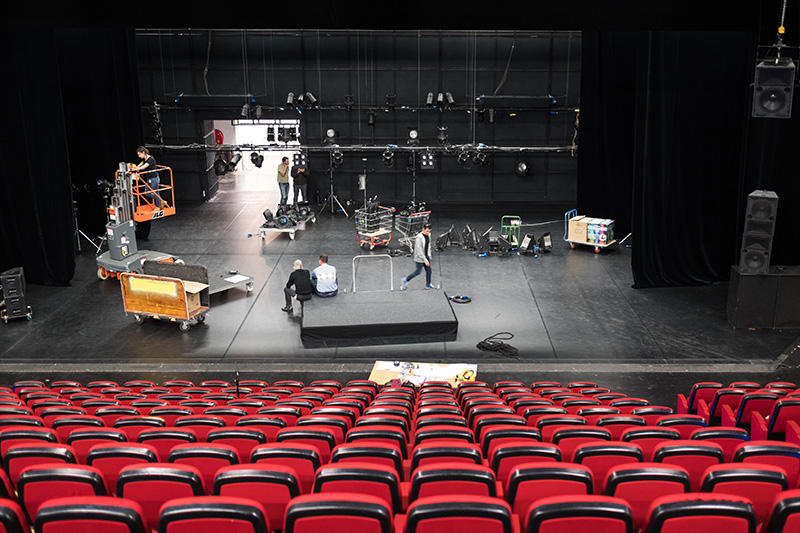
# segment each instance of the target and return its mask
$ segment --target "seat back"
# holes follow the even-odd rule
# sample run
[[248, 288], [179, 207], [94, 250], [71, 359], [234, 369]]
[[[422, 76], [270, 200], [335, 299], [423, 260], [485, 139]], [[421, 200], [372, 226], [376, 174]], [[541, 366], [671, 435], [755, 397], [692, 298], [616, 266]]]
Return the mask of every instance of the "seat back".
[[370, 463], [350, 462], [324, 465], [318, 469], [315, 477], [313, 491], [314, 493], [341, 492], [372, 495], [383, 499], [395, 513], [401, 512], [402, 508], [400, 489], [400, 478], [394, 468]]
[[73, 447], [75, 451], [78, 463], [82, 464], [86, 464], [87, 457], [90, 449], [97, 444], [108, 443], [124, 443], [128, 441], [125, 433], [117, 430], [106, 428], [96, 428], [95, 427], [78, 429], [71, 432], [67, 439], [67, 444]]
[[655, 447], [659, 444], [664, 442], [680, 440], [680, 433], [675, 429], [653, 426], [647, 426], [640, 428], [631, 428], [624, 430], [621, 436], [621, 441], [635, 443], [641, 447], [643, 451], [645, 461], [652, 461], [653, 454]]
[[160, 462], [157, 450], [149, 445], [137, 443], [104, 443], [94, 445], [87, 454], [86, 464], [96, 468], [101, 472], [105, 481], [107, 494], [111, 495], [116, 494], [119, 473], [122, 468], [129, 465], [140, 465]]
[[783, 492], [775, 497], [768, 523], [763, 528], [764, 533], [789, 533], [795, 531], [800, 531], [800, 490], [794, 489]]
[[161, 509], [157, 530], [161, 533], [214, 533], [220, 531], [223, 523], [225, 533], [269, 533], [270, 529], [265, 510], [258, 502], [244, 498], [220, 496], [204, 496], [191, 498], [180, 498], [169, 501]]
[[412, 472], [419, 467], [444, 462], [454, 462], [481, 465], [483, 462], [483, 457], [480, 449], [477, 445], [464, 442], [434, 441], [428, 441], [414, 447], [411, 456], [411, 463], [410, 468]]
[[169, 463], [192, 466], [198, 469], [202, 477], [206, 494], [211, 494], [216, 473], [220, 468], [240, 464], [240, 459], [236, 449], [229, 445], [208, 443], [188, 443], [174, 446], [169, 453], [168, 458]]
[[99, 531], [106, 533], [149, 533], [150, 529], [140, 505], [134, 501], [106, 496], [78, 497], [54, 498], [42, 504], [37, 515], [35, 523], [35, 532], [40, 533], [85, 533]]
[[561, 448], [565, 461], [572, 462], [575, 449], [582, 444], [607, 442], [612, 440], [611, 433], [608, 429], [596, 426], [590, 426], [573, 426], [556, 429], [553, 433], [552, 438], [552, 442]]
[[692, 432], [698, 428], [707, 427], [707, 423], [705, 419], [698, 415], [686, 414], [676, 414], [662, 416], [656, 420], [656, 426], [661, 427], [667, 427], [678, 430], [681, 435], [681, 439], [690, 439]]
[[494, 446], [504, 442], [523, 440], [531, 440], [535, 442], [541, 442], [541, 434], [537, 429], [524, 425], [497, 425], [484, 429], [479, 440], [481, 449], [484, 457], [488, 457], [490, 449]]
[[173, 447], [179, 444], [194, 443], [198, 442], [198, 438], [194, 430], [186, 428], [167, 427], [141, 431], [137, 438], [137, 442], [152, 445], [158, 452], [160, 458], [168, 458], [170, 452]]
[[756, 533], [756, 520], [752, 505], [748, 499], [733, 495], [723, 495], [699, 493], [664, 495], [653, 501], [649, 510], [644, 531], [666, 533], [684, 533], [688, 531], [695, 531], [707, 533]]
[[689, 473], [692, 491], [699, 491], [701, 486], [704, 473], [708, 467], [723, 463], [724, 459], [722, 448], [719, 444], [709, 441], [702, 441], [681, 440], [662, 443], [656, 446], [653, 456], [653, 462], [682, 466]]
[[11, 482], [16, 486], [21, 471], [26, 467], [32, 465], [51, 463], [72, 464], [77, 464], [75, 451], [71, 446], [63, 444], [41, 443], [25, 443], [11, 446], [6, 453], [4, 459], [4, 463], [6, 471]]
[[361, 443], [344, 443], [336, 446], [332, 453], [331, 460], [331, 464], [355, 462], [384, 465], [392, 468], [397, 472], [400, 477], [401, 481], [405, 479], [404, 465], [401, 452], [395, 445], [391, 444], [371, 442], [365, 442]]
[[73, 496], [106, 496], [106, 490], [102, 474], [98, 469], [83, 465], [66, 465], [58, 464], [50, 464], [32, 465], [23, 469], [17, 482], [18, 501], [26, 513], [30, 522], [34, 520], [40, 506], [48, 500], [60, 497]]
[[592, 494], [593, 488], [592, 472], [587, 466], [570, 463], [537, 462], [539, 463], [523, 463], [514, 468], [506, 482], [504, 490], [505, 497], [512, 507], [513, 512], [519, 516], [524, 516], [531, 504], [539, 499], [551, 496], [568, 495], [585, 495]]
[[131, 465], [122, 468], [119, 474], [117, 486], [117, 496], [132, 500], [140, 504], [143, 510], [145, 518], [149, 524], [157, 524], [159, 520], [159, 512], [162, 505], [168, 501], [177, 498], [199, 496], [204, 496], [202, 476], [196, 468], [190, 466], [165, 463], [156, 463], [143, 466], [139, 465]]
[[782, 468], [786, 474], [789, 489], [796, 489], [800, 480], [800, 446], [791, 443], [772, 441], [749, 441], [741, 444], [734, 449], [733, 458], [733, 463], [750, 463], [769, 464]]
[[370, 495], [343, 493], [304, 494], [292, 499], [286, 506], [284, 531], [295, 533], [318, 533], [322, 531], [357, 531], [361, 533], [393, 533], [393, 514], [391, 509], [383, 499]]
[[0, 530], [4, 533], [30, 533], [30, 528], [27, 517], [21, 507], [13, 500], [3, 497], [0, 501]]
[[532, 442], [526, 441], [512, 441], [499, 444], [492, 449], [488, 458], [488, 463], [496, 475], [498, 481], [505, 485], [507, 479], [511, 473], [518, 465], [533, 462], [561, 462], [562, 454], [559, 447], [551, 443]]
[[419, 467], [411, 473], [409, 496], [409, 503], [423, 497], [452, 494], [475, 495], [493, 497], [497, 496], [497, 482], [493, 471], [486, 466], [461, 463], [443, 462]]
[[287, 442], [283, 443], [269, 443], [255, 447], [251, 453], [250, 464], [281, 465], [291, 467], [295, 471], [301, 487], [301, 493], [305, 494], [311, 492], [316, 471], [322, 464], [318, 448], [312, 445], [295, 442]]
[[774, 405], [769, 418], [767, 429], [767, 440], [785, 440], [786, 428], [787, 421], [793, 421], [800, 424], [800, 398], [785, 398], [777, 401]]
[[48, 443], [57, 444], [57, 438], [55, 432], [50, 428], [31, 426], [8, 426], [0, 428], [0, 457], [5, 457], [6, 452], [11, 446], [16, 444], [37, 443]]
[[502, 499], [472, 495], [453, 494], [421, 498], [410, 504], [405, 519], [405, 533], [431, 533], [449, 531], [457, 531], [461, 533], [511, 533], [514, 529], [512, 512], [510, 506]]
[[598, 533], [634, 533], [632, 511], [624, 500], [606, 496], [582, 495], [565, 495], [544, 498], [538, 501], [536, 506], [532, 506], [524, 518], [525, 531], [546, 531], [550, 532], [587, 531]]
[[265, 511], [267, 520], [271, 528], [279, 531], [283, 530], [286, 506], [291, 499], [300, 495], [300, 484], [294, 469], [282, 465], [249, 464], [231, 466], [220, 468], [215, 477], [212, 494], [220, 496], [250, 498], [260, 503]]
[[733, 454], [736, 448], [741, 444], [750, 440], [749, 433], [744, 428], [728, 427], [710, 427], [706, 428], [700, 428], [696, 429], [691, 433], [690, 440], [709, 441], [719, 444], [723, 450], [724, 462], [731, 462], [733, 459]]
[[766, 464], [749, 463], [745, 464], [726, 464], [709, 467], [704, 474], [701, 488], [701, 492], [728, 494], [734, 494], [748, 498], [753, 505], [757, 524], [765, 523], [773, 507], [773, 501], [778, 494], [788, 489], [788, 482], [785, 473], [782, 468]]
[[[279, 430], [276, 436], [276, 442], [280, 443], [289, 442], [293, 442], [315, 446], [318, 450], [323, 464], [329, 462], [332, 450], [338, 444], [335, 430], [324, 426], [305, 426], [301, 427], [290, 427]], [[351, 432], [357, 429], [355, 427]]]
[[267, 434], [258, 427], [236, 427], [214, 430], [209, 432], [206, 438], [206, 442], [210, 444], [223, 444], [231, 446], [237, 451], [240, 462], [248, 462], [253, 448], [261, 444], [267, 443]]
[[593, 443], [589, 442], [577, 447], [573, 455], [573, 462], [587, 467], [592, 471], [593, 485], [593, 494], [603, 494], [603, 489], [608, 472], [615, 466], [623, 464], [640, 463], [644, 461], [644, 455], [640, 446], [634, 443], [611, 442], [607, 443]]

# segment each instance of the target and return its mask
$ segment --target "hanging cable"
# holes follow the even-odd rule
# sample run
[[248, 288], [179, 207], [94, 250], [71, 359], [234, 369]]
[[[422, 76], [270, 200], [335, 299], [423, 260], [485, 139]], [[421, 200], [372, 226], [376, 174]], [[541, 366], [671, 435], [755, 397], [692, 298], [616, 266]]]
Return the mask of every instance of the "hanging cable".
[[207, 74], [208, 76], [210, 58], [211, 46], [211, 30], [209, 30], [208, 33], [207, 56], [205, 66], [204, 65], [203, 77], [205, 88], [206, 94], [210, 96], [210, 91], [209, 93]]
[[515, 47], [515, 38], [512, 41], [512, 46], [509, 55], [506, 67], [502, 77], [498, 85], [493, 94], [496, 97], [498, 92], [504, 84], [507, 78], [508, 72]]

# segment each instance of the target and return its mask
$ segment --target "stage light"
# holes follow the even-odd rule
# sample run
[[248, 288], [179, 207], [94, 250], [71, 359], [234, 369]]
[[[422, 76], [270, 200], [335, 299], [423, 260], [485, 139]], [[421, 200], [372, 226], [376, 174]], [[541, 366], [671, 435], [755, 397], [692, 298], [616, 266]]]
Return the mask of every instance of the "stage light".
[[488, 123], [492, 124], [495, 122], [495, 118], [496, 114], [494, 109], [492, 108], [491, 107], [488, 111]]
[[527, 176], [529, 171], [529, 164], [526, 160], [521, 160], [516, 163], [516, 168], [515, 170], [517, 175], [523, 177]]
[[323, 139], [323, 143], [332, 145], [335, 144], [338, 136], [338, 132], [332, 128], [328, 128], [325, 133], [325, 138]]
[[439, 128], [438, 126], [439, 133], [437, 137], [438, 144], [441, 146], [444, 146], [448, 144], [448, 136], [446, 132], [447, 128], [447, 127], [440, 126]]
[[426, 103], [426, 107], [430, 108], [431, 107], [433, 106], [434, 98], [434, 96], [432, 92], [430, 92], [427, 94]]
[[305, 105], [305, 101], [304, 96], [302, 93], [298, 95], [295, 100], [298, 108]]
[[437, 101], [436, 102], [437, 106], [441, 108], [444, 107], [444, 96], [442, 92], [438, 93]]
[[336, 149], [331, 154], [331, 163], [333, 167], [334, 168], [335, 168], [339, 166], [343, 163], [343, 158], [344, 158], [343, 154], [340, 150]]
[[426, 170], [430, 170], [435, 169], [436, 165], [436, 157], [434, 153], [428, 150], [420, 154], [420, 168]]
[[465, 166], [469, 163], [470, 159], [470, 155], [468, 151], [464, 150], [462, 150], [459, 154], [457, 158], [458, 163], [463, 166]]
[[293, 166], [303, 166], [307, 165], [307, 152], [303, 151], [293, 153]]
[[445, 95], [447, 104], [447, 108], [450, 109], [454, 106], [455, 102], [453, 97], [451, 93], [446, 91]]
[[295, 96], [293, 92], [289, 92], [287, 96], [286, 105], [293, 108], [295, 100]]
[[214, 163], [214, 170], [216, 175], [219, 176], [223, 175], [228, 172], [229, 168], [228, 164], [224, 160], [220, 159], [216, 159]]
[[251, 110], [249, 103], [245, 103], [242, 108], [241, 113], [241, 117], [246, 118], [248, 117], [250, 113], [250, 108]]
[[285, 128], [283, 128], [280, 132], [280, 141], [288, 144], [292, 139], [292, 133], [289, 129]]
[[317, 102], [317, 99], [314, 97], [312, 93], [306, 91], [305, 96], [305, 104], [310, 107], [314, 106]]
[[484, 109], [478, 109], [476, 112], [476, 120], [479, 122], [484, 122], [486, 113]]
[[487, 164], [487, 157], [486, 153], [478, 151], [477, 151], [473, 157], [473, 164], [482, 166]]
[[375, 113], [373, 112], [369, 112], [368, 115], [368, 126], [374, 126], [375, 124]]
[[387, 149], [383, 152], [382, 156], [383, 164], [387, 167], [392, 167], [394, 162], [394, 154], [391, 150]]
[[235, 168], [239, 162], [242, 158], [242, 154], [240, 152], [236, 152], [231, 158], [229, 162], [229, 168], [232, 172]]
[[262, 115], [262, 106], [260, 105], [256, 105], [255, 110], [255, 115], [256, 119], [261, 119]]
[[414, 128], [410, 128], [408, 134], [408, 144], [416, 146], [417, 145], [419, 145], [419, 132], [418, 130]]
[[257, 152], [252, 152], [250, 157], [251, 161], [257, 168], [261, 168], [264, 160], [264, 156]]
[[344, 95], [345, 99], [345, 105], [348, 110], [350, 110], [353, 106], [353, 95], [351, 94], [346, 94]]
[[388, 95], [386, 95], [387, 101], [386, 103], [387, 107], [387, 111], [389, 111], [394, 110], [394, 109], [396, 105], [396, 95], [392, 94]]

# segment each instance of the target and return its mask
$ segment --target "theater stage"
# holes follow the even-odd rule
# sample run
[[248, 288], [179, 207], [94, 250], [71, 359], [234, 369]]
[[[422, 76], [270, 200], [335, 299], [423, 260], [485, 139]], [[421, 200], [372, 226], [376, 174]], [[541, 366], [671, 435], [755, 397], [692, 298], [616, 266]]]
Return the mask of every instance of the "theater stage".
[[351, 292], [341, 293], [333, 298], [314, 298], [305, 304], [301, 329], [301, 338], [304, 345], [318, 347], [383, 345], [383, 344], [438, 342], [455, 340], [458, 332], [458, 320], [445, 292], [437, 290], [425, 290]]

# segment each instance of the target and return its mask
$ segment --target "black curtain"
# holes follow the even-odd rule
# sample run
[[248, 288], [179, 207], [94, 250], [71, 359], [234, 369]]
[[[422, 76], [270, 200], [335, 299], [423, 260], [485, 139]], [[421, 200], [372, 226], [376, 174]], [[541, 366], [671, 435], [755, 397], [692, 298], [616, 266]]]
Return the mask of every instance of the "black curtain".
[[780, 258], [784, 264], [796, 264], [798, 255], [784, 239], [798, 227], [790, 215], [798, 202], [796, 179], [798, 135], [795, 119], [750, 119], [750, 111], [757, 40], [753, 32], [615, 31], [584, 31], [578, 194], [579, 213], [616, 219], [618, 238], [632, 231], [632, 270], [636, 288], [705, 284], [728, 279], [730, 266], [737, 263], [747, 193], [758, 188], [775, 190], [780, 197], [778, 228], [773, 246], [773, 264]]
[[0, 185], [0, 270], [23, 265], [27, 283], [50, 285], [67, 285], [74, 275], [76, 243], [75, 206], [81, 228], [91, 236], [102, 234], [105, 219], [104, 206], [96, 185], [98, 179], [112, 179], [118, 162], [135, 160], [135, 147], [143, 143], [132, 31], [123, 29], [41, 29], [6, 30], [1, 37], [6, 60], [7, 76], [0, 88], [1, 104], [8, 133], [0, 148], [6, 171]]

